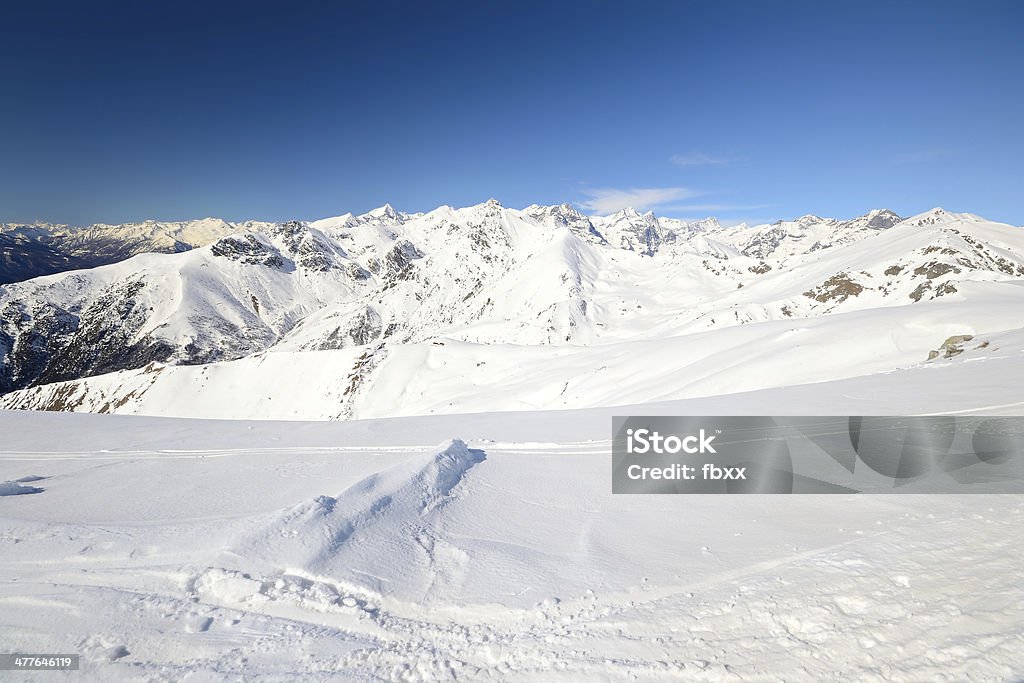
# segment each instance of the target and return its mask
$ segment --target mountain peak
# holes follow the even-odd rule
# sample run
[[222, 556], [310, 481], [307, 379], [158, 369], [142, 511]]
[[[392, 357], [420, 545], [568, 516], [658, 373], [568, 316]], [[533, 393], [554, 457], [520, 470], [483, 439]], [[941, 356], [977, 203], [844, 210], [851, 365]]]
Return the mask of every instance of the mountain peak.
[[560, 217], [583, 218], [582, 214], [573, 206], [568, 203], [563, 203], [554, 205], [545, 205], [533, 204], [524, 208], [522, 211], [529, 215], [547, 215]]
[[374, 209], [367, 213], [367, 216], [383, 218], [397, 218], [398, 214], [390, 203], [387, 203], [382, 206]]
[[688, 223], [688, 227], [694, 230], [715, 230], [721, 228], [721, 224], [717, 218], [712, 216], [710, 216], [703, 219]]
[[893, 211], [888, 209], [873, 209], [861, 218], [866, 222], [867, 227], [874, 229], [886, 229], [902, 221], [902, 217]]

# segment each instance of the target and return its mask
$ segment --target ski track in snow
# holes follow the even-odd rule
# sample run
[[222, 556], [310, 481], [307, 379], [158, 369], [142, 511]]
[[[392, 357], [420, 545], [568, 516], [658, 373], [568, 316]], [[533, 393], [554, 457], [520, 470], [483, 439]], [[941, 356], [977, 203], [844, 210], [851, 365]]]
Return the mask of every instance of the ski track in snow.
[[[605, 440], [572, 439], [563, 444], [525, 440], [451, 442], [430, 448], [405, 445], [212, 449], [181, 447], [123, 452], [39, 453], [20, 448], [0, 454], [0, 479], [38, 480], [43, 493], [0, 499], [0, 650], [81, 652], [83, 672], [50, 675], [75, 680], [607, 680], [963, 680], [1012, 680], [1024, 671], [1024, 579], [1020, 567], [1024, 499], [1017, 496], [748, 496], [744, 497], [610, 496]], [[5, 426], [14, 426], [23, 415], [4, 414]]]

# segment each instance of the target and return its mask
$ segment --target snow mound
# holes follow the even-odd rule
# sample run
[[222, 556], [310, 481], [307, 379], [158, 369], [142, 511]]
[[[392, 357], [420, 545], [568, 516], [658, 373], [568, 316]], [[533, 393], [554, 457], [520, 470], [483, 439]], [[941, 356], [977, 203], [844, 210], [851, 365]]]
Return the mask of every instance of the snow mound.
[[451, 580], [450, 563], [465, 554], [441, 540], [446, 508], [460, 499], [469, 470], [485, 459], [485, 451], [468, 448], [465, 442], [455, 438], [427, 456], [419, 455], [394, 467], [360, 480], [336, 497], [322, 495], [281, 512], [269, 523], [235, 549], [234, 554], [268, 565], [267, 571], [288, 571], [361, 583], [377, 591], [387, 584], [410, 586], [422, 599], [428, 595], [440, 575]]

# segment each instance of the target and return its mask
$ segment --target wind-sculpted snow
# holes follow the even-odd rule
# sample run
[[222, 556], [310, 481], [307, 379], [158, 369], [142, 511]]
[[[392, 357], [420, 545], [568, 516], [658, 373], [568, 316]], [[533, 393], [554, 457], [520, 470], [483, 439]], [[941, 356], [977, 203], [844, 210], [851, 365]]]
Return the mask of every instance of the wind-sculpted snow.
[[267, 565], [267, 572], [286, 570], [331, 577], [353, 583], [361, 582], [374, 591], [400, 586], [402, 596], [423, 602], [438, 581], [455, 582], [459, 576], [452, 566], [465, 554], [444, 540], [445, 509], [457, 502], [470, 484], [465, 480], [470, 470], [485, 460], [484, 450], [470, 449], [462, 440], [455, 440], [427, 455], [418, 455], [401, 464], [361, 480], [334, 497], [323, 495], [288, 509], [232, 550], [232, 554], [249, 559], [253, 566]]

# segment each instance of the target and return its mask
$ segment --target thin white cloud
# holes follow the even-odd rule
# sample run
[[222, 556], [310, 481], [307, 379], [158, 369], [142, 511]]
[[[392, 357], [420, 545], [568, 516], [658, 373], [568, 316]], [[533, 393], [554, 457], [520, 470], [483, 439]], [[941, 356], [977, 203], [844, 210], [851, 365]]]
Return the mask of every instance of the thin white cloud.
[[666, 206], [661, 210], [668, 211], [694, 211], [699, 212], [706, 211], [710, 211], [714, 212], [719, 211], [726, 212], [755, 210], [769, 208], [773, 205], [762, 204], [752, 205], [724, 204], [689, 204], [685, 205], [678, 205]]
[[597, 188], [581, 190], [589, 198], [579, 203], [580, 208], [602, 214], [612, 213], [628, 207], [638, 210], [649, 210], [670, 202], [683, 201], [699, 196], [701, 192], [681, 187], [670, 187], [666, 188], [637, 188], [631, 189]]
[[691, 153], [689, 154], [677, 154], [670, 157], [671, 164], [682, 167], [707, 166], [725, 166], [735, 161], [728, 157], [703, 153]]

